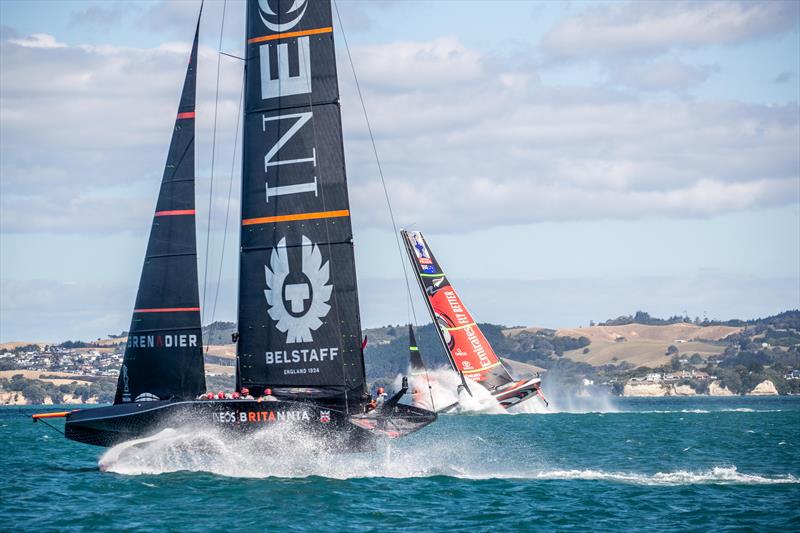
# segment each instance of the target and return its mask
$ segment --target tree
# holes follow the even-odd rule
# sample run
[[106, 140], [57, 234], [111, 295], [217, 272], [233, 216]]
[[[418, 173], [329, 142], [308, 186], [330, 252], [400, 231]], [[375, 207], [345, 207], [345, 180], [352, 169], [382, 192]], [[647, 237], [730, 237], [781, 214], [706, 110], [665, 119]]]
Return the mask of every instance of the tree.
[[678, 349], [675, 345], [669, 345], [666, 351], [665, 355], [669, 356], [674, 354], [678, 354], [679, 350]]

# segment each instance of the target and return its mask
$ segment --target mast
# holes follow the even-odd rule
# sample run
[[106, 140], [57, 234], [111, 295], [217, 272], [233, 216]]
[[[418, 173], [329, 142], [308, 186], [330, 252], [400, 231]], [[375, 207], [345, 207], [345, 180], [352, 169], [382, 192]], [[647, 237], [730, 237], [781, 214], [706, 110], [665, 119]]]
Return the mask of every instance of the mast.
[[240, 385], [255, 391], [269, 386], [279, 398], [361, 401], [366, 389], [349, 204], [346, 182], [330, 2], [311, 0], [248, 0], [243, 148], [242, 205], [237, 354]]
[[197, 266], [195, 223], [195, 181], [194, 158], [196, 76], [199, 17], [198, 21], [153, 220], [114, 403], [162, 399], [193, 399], [205, 391], [205, 386]]
[[474, 381], [479, 382], [488, 389], [492, 390], [513, 380], [453, 288], [435, 257], [430, 250], [421, 232], [402, 230], [401, 234], [416, 278], [423, 293], [423, 297], [453, 369], [461, 375], [463, 385], [469, 390], [465, 380], [465, 376]]

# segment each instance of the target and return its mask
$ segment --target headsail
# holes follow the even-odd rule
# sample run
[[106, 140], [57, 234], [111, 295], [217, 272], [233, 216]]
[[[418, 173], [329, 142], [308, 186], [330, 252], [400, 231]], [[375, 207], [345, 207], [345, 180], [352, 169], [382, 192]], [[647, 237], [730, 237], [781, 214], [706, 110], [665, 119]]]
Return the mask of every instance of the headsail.
[[346, 182], [330, 2], [313, 0], [247, 0], [247, 28], [241, 246], [238, 319], [240, 335], [237, 348], [239, 385], [255, 390], [269, 386], [277, 397], [361, 401], [366, 390], [349, 205]]
[[411, 231], [402, 231], [403, 240], [414, 271], [424, 295], [426, 303], [433, 320], [438, 326], [439, 335], [454, 369], [471, 380], [479, 382], [490, 391], [513, 380], [453, 288], [427, 245], [421, 232]]
[[195, 181], [194, 158], [196, 75], [199, 18], [191, 53], [153, 221], [114, 403], [173, 398], [194, 398], [205, 391], [205, 383], [198, 288], [195, 224]]

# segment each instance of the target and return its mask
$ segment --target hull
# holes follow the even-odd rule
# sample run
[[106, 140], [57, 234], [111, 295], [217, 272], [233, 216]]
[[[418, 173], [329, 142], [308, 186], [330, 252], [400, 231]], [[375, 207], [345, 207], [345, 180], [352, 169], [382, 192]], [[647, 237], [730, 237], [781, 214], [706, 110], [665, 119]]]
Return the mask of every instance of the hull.
[[69, 439], [88, 444], [107, 447], [129, 440], [142, 438], [168, 428], [197, 427], [242, 434], [277, 427], [295, 427], [300, 435], [323, 440], [331, 450], [347, 452], [368, 451], [374, 449], [380, 436], [392, 438], [409, 434], [434, 421], [437, 414], [400, 404], [390, 413], [351, 414], [342, 410], [303, 402], [282, 401], [230, 400], [197, 401], [163, 401], [139, 402], [75, 411], [66, 415], [65, 436]]
[[507, 409], [539, 395], [546, 402], [540, 390], [541, 379], [537, 378], [533, 378], [528, 380], [524, 379], [513, 383], [503, 388], [493, 391], [493, 395], [503, 408]]

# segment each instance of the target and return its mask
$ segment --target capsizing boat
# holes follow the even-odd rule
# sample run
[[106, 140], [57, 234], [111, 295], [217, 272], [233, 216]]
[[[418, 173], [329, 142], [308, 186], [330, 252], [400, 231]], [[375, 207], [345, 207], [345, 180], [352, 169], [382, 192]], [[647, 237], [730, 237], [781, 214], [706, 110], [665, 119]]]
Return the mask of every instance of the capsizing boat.
[[169, 426], [204, 426], [244, 433], [289, 423], [340, 451], [372, 450], [381, 437], [403, 437], [437, 420], [434, 411], [399, 403], [408, 385], [373, 410], [366, 378], [343, 147], [331, 7], [329, 0], [247, 0], [242, 183], [236, 357], [236, 388], [267, 399], [201, 399], [206, 391], [197, 266], [194, 154], [199, 16], [152, 225], [113, 406], [34, 415], [34, 421], [64, 416], [66, 438], [103, 447], [150, 435]]
[[453, 370], [459, 374], [462, 384], [458, 387], [471, 395], [469, 383], [477, 383], [486, 388], [502, 407], [507, 409], [538, 396], [547, 405], [546, 400], [541, 390], [541, 379], [537, 376], [524, 379], [515, 379], [495, 352], [451, 284], [420, 231], [400, 230], [404, 246], [427, 308], [436, 327], [436, 331]]

